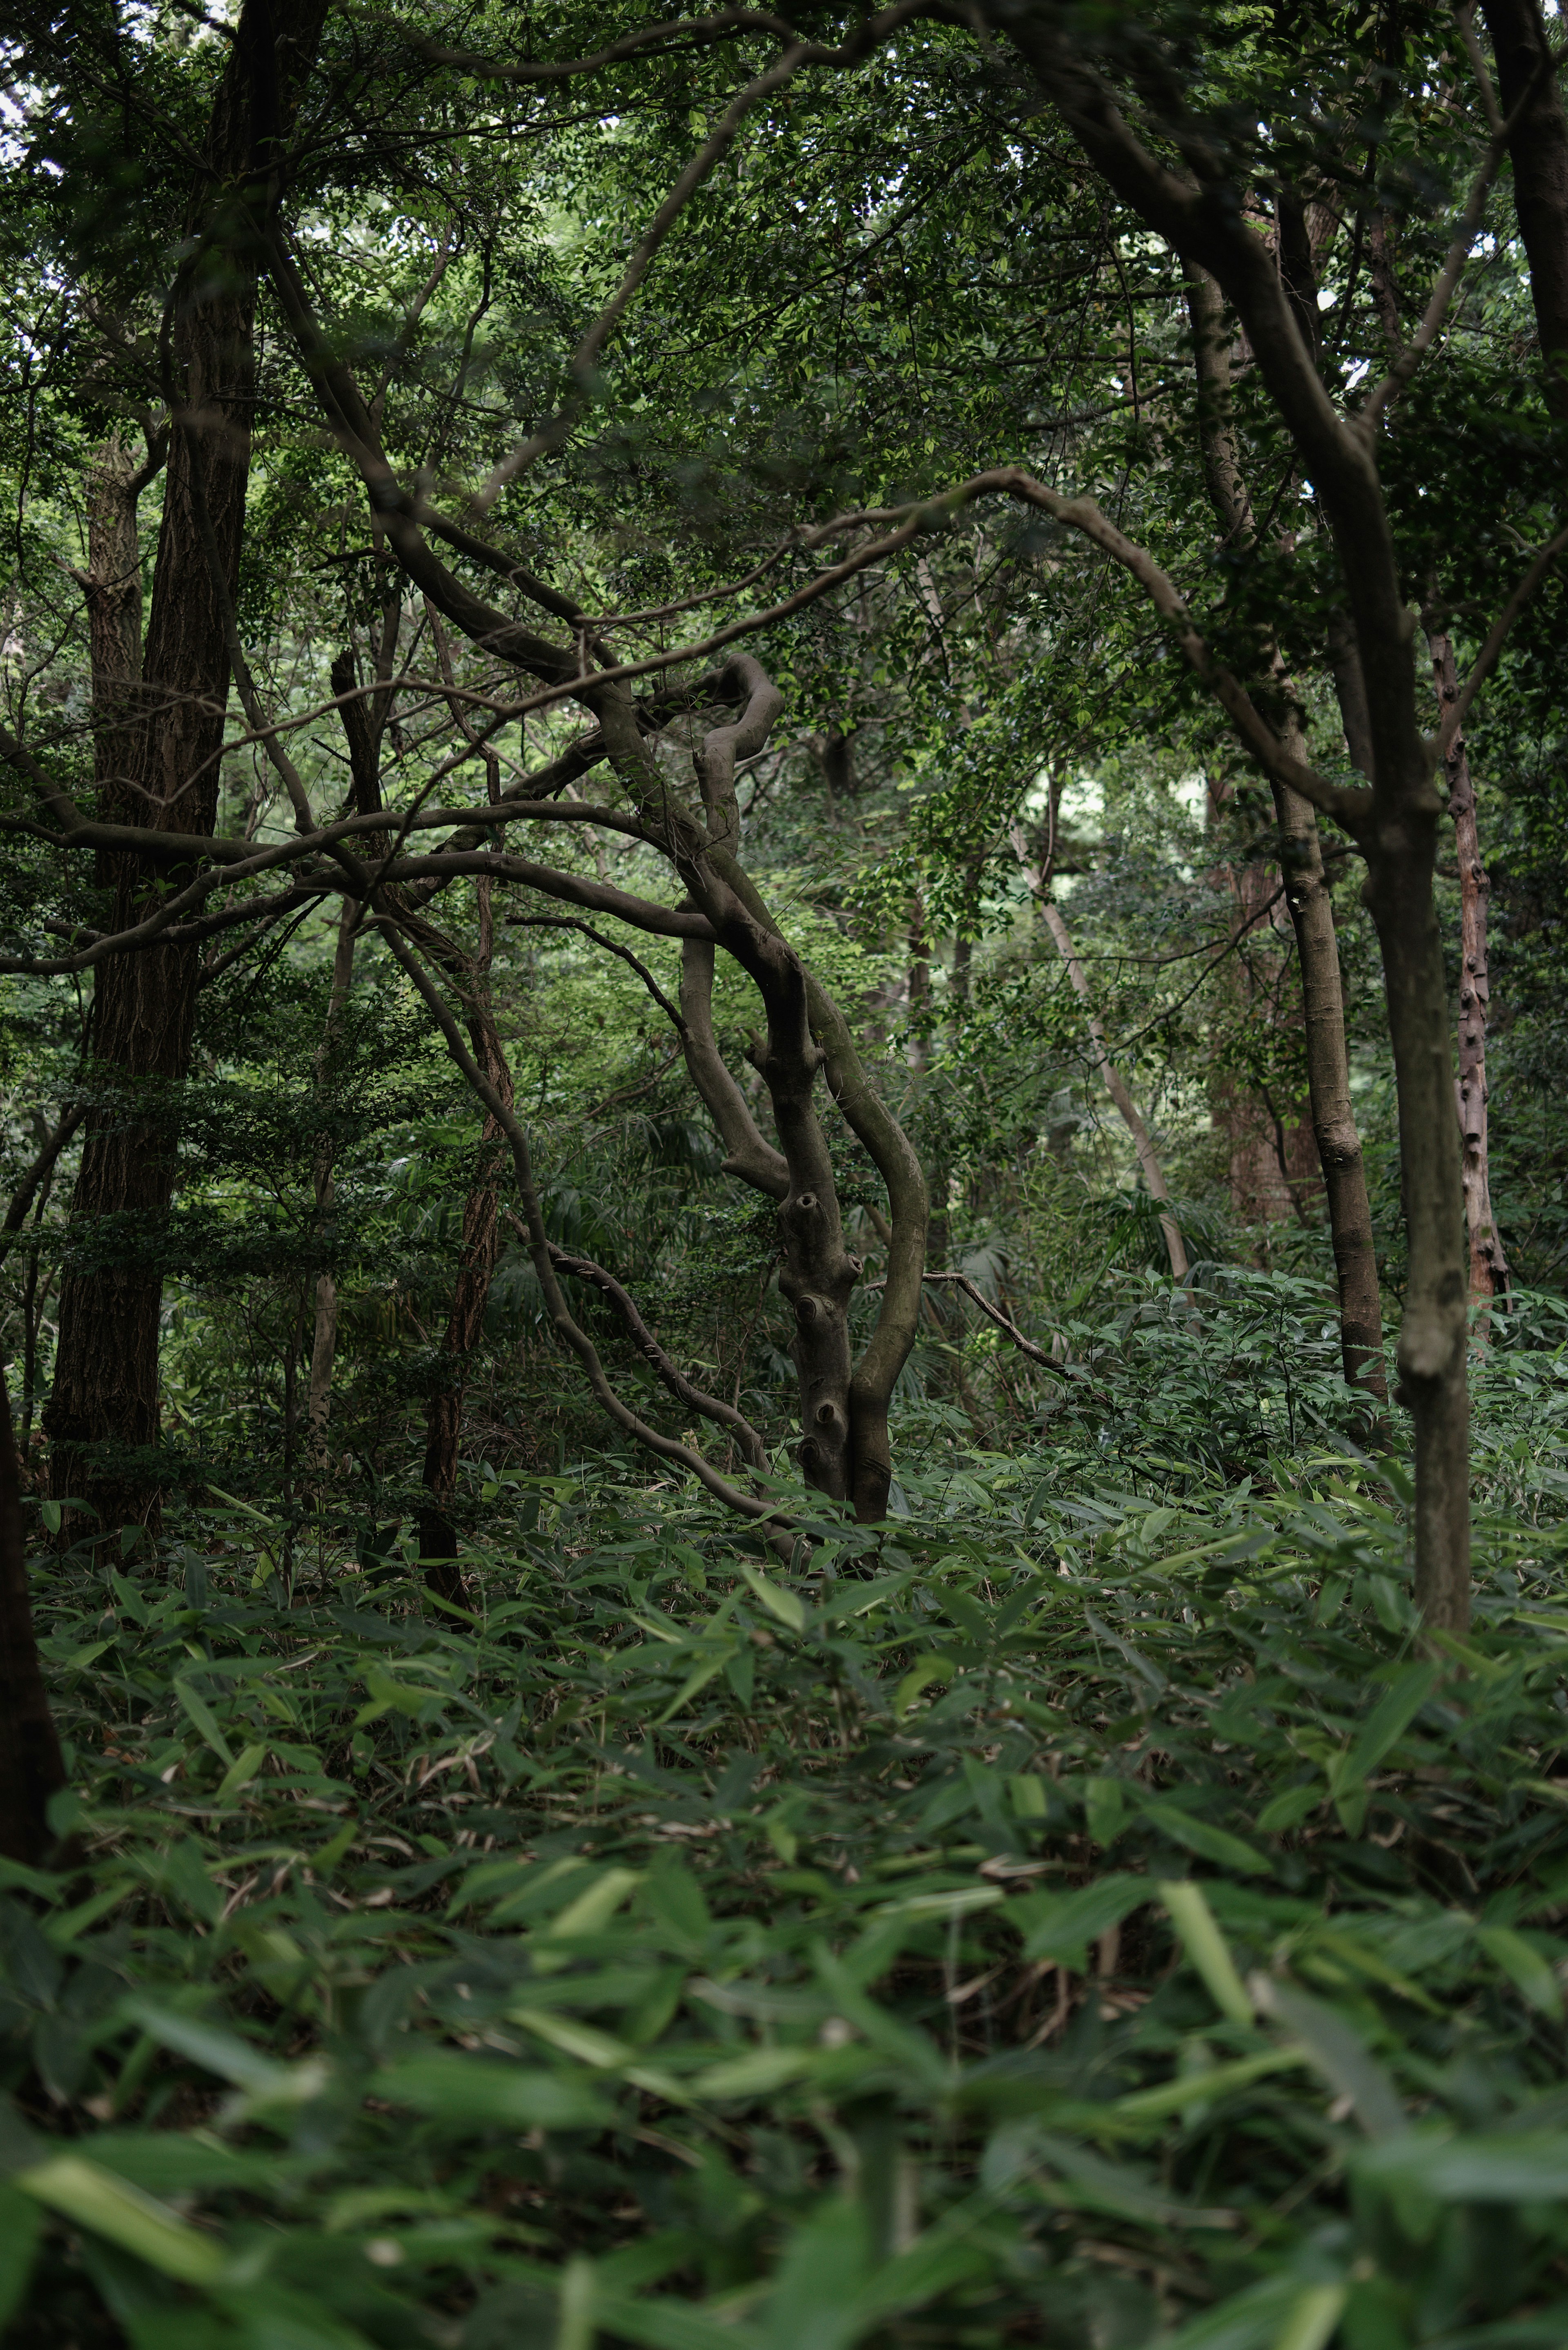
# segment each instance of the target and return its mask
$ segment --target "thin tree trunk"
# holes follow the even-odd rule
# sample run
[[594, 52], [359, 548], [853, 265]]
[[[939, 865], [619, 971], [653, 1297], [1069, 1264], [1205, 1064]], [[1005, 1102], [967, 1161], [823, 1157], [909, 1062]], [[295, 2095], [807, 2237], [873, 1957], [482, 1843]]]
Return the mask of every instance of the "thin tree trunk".
[[66, 1783], [63, 1762], [42, 1676], [27, 1588], [19, 1468], [8, 1403], [0, 1396], [0, 1856], [28, 1866], [38, 1866], [56, 1856], [57, 1838], [47, 1819], [49, 1798]]
[[1092, 1043], [1094, 1065], [1130, 1134], [1149, 1193], [1160, 1205], [1160, 1222], [1174, 1281], [1185, 1285], [1189, 1278], [1189, 1263], [1163, 1172], [1147, 1128], [1129, 1091], [1110, 1057], [1102, 1025], [1093, 1005], [1088, 983], [1064, 918], [1047, 893], [1047, 879], [1031, 858], [1022, 827], [1014, 825], [1010, 835], [1014, 852], [1068, 972], [1069, 979], [1085, 1009]]
[[[1455, 827], [1461, 902], [1461, 971], [1458, 1029], [1459, 1071], [1457, 1095], [1463, 1149], [1462, 1176], [1469, 1254], [1469, 1295], [1472, 1304], [1484, 1307], [1509, 1287], [1509, 1272], [1490, 1196], [1486, 1052], [1489, 1003], [1487, 917], [1490, 883], [1480, 848], [1474, 787], [1462, 729], [1454, 735], [1446, 756], [1449, 813]], [[1458, 699], [1459, 686], [1451, 641], [1444, 631], [1428, 630], [1438, 702], [1446, 711]], [[1477, 1323], [1478, 1335], [1486, 1336], [1485, 1313]]]
[[[325, 1468], [337, 1326], [337, 1295], [334, 1274], [324, 1266], [317, 1274], [315, 1293], [313, 1340], [307, 1396], [308, 1439], [314, 1470], [319, 1475]], [[344, 1005], [352, 984], [354, 953], [360, 908], [356, 901], [345, 899], [341, 910], [327, 1013], [317, 1058], [317, 1082], [325, 1076]], [[329, 1139], [324, 1137], [318, 1151], [316, 1171], [316, 1219], [318, 1234], [329, 1225], [335, 1201], [335, 1158]]]
[[[169, 337], [182, 411], [172, 436], [139, 700], [121, 773], [118, 747], [127, 696], [117, 679], [99, 705], [115, 772], [103, 779], [99, 813], [150, 829], [211, 834], [216, 819], [219, 752], [230, 678], [228, 631], [244, 525], [253, 395], [257, 234], [254, 209], [275, 162], [300, 72], [309, 64], [319, 31], [320, 0], [245, 0], [208, 130], [202, 195], [217, 187], [176, 285]], [[100, 1076], [116, 1092], [91, 1111], [71, 1213], [72, 1253], [62, 1283], [54, 1392], [46, 1417], [55, 1493], [85, 1493], [108, 1528], [127, 1520], [156, 1524], [161, 1506], [152, 1454], [159, 1434], [160, 1240], [175, 1175], [174, 1093], [188, 1066], [200, 951], [185, 946], [109, 959], [98, 972], [90, 1046]], [[147, 911], [151, 875], [139, 857], [113, 858], [114, 928], [127, 927]], [[110, 539], [130, 539], [122, 514], [99, 525], [111, 577]], [[214, 567], [200, 519], [204, 508], [217, 554]]]
[[[1340, 961], [1315, 814], [1310, 804], [1286, 785], [1273, 785], [1282, 869], [1302, 973], [1309, 1105], [1324, 1180], [1339, 1293], [1342, 1361], [1346, 1382], [1375, 1399], [1374, 1437], [1386, 1434], [1386, 1377], [1384, 1366], [1381, 1297], [1361, 1140], [1352, 1107]], [[1190, 265], [1185, 273], [1198, 377], [1200, 451], [1212, 506], [1226, 540], [1239, 548], [1251, 544], [1256, 534], [1231, 415], [1231, 362], [1220, 290], [1207, 273]], [[1339, 630], [1331, 646], [1351, 756], [1370, 775], [1370, 733], [1361, 672], [1346, 631]], [[1285, 730], [1300, 754], [1299, 722], [1292, 717]]]
[[1284, 785], [1273, 789], [1286, 898], [1296, 939], [1303, 996], [1305, 1048], [1313, 1127], [1325, 1189], [1339, 1293], [1342, 1359], [1345, 1381], [1376, 1399], [1377, 1433], [1386, 1433], [1382, 1418], [1386, 1400], [1380, 1288], [1362, 1148], [1350, 1096], [1341, 974], [1330, 896], [1314, 816], [1310, 804]]

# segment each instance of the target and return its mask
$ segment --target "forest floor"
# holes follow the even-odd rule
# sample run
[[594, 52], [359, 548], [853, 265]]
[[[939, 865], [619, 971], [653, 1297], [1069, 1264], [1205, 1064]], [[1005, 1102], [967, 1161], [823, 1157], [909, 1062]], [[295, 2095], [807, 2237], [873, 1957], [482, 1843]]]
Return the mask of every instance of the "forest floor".
[[1557, 1450], [1520, 1451], [1499, 1420], [1480, 1519], [1474, 1632], [1429, 1657], [1416, 1643], [1399, 1477], [1326, 1445], [1253, 1479], [1060, 1476], [1052, 1456], [972, 1458], [911, 1478], [891, 1532], [826, 1522], [794, 1575], [691, 1499], [627, 1482], [624, 1463], [514, 1481], [463, 1610], [432, 1604], [401, 1560], [296, 1545], [290, 1597], [265, 1511], [212, 1492], [171, 1520], [161, 1563], [40, 1555], [36, 1599], [73, 1783], [57, 1820], [85, 1838], [91, 1873], [66, 1882], [5, 1868], [0, 2293], [8, 2345], [176, 2350], [635, 2344], [659, 2350], [836, 2350], [853, 2344], [1297, 2350], [1559, 2345], [1568, 2335], [1568, 1605]]

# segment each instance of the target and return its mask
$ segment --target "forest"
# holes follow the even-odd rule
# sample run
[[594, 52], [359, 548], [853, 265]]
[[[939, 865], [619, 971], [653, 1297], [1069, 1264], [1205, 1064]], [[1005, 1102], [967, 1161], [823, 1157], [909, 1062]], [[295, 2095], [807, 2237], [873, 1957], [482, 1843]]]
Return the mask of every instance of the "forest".
[[0, 2338], [24, 2350], [1552, 2350], [1568, 2343], [1568, 17], [1552, 0], [841, 0], [659, 14], [627, 0], [0, 0]]

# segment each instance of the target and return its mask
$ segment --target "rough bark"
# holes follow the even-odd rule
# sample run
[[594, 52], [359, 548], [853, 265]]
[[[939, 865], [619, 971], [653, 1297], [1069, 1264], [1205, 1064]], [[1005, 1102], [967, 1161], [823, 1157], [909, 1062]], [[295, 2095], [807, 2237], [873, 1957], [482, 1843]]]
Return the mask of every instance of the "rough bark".
[[1509, 141], [1516, 215], [1530, 265], [1531, 286], [1549, 400], [1557, 416], [1568, 416], [1568, 116], [1558, 75], [1548, 64], [1550, 43], [1539, 0], [1482, 0], [1482, 13], [1493, 47], [1501, 104], [1505, 118], [1513, 121]]
[[[105, 711], [112, 768], [101, 780], [99, 814], [140, 829], [208, 837], [215, 823], [224, 709], [230, 679], [229, 619], [237, 582], [248, 470], [259, 224], [296, 91], [319, 35], [319, 0], [245, 0], [206, 138], [207, 186], [219, 191], [192, 224], [192, 246], [177, 280], [168, 331], [180, 423], [172, 434], [138, 704], [119, 753], [124, 695], [113, 692]], [[160, 1239], [175, 1177], [174, 1093], [188, 1066], [199, 957], [191, 945], [110, 958], [98, 972], [90, 1048], [106, 1095], [90, 1114], [71, 1214], [73, 1251], [62, 1282], [55, 1387], [46, 1416], [55, 1492], [86, 1494], [107, 1523], [157, 1521], [159, 1492], [149, 1456], [159, 1436]], [[104, 878], [114, 892], [113, 927], [128, 928], [150, 911], [152, 866], [133, 853], [116, 857]]]
[[[1452, 735], [1446, 755], [1449, 814], [1455, 827], [1461, 903], [1461, 965], [1458, 1029], [1459, 1070], [1457, 1094], [1463, 1153], [1462, 1178], [1469, 1254], [1469, 1297], [1482, 1308], [1508, 1290], [1509, 1272], [1501, 1239], [1495, 1224], [1490, 1193], [1486, 1046], [1490, 997], [1487, 929], [1490, 882], [1480, 847], [1475, 794], [1462, 727]], [[1444, 631], [1429, 629], [1428, 638], [1439, 705], [1447, 712], [1457, 700], [1459, 691], [1451, 641]], [[1485, 1336], [1484, 1314], [1477, 1327]]]
[[0, 1397], [0, 1856], [28, 1866], [39, 1866], [54, 1856], [57, 1839], [47, 1822], [48, 1799], [66, 1783], [63, 1762], [41, 1672], [27, 1587], [18, 1461], [8, 1404]]

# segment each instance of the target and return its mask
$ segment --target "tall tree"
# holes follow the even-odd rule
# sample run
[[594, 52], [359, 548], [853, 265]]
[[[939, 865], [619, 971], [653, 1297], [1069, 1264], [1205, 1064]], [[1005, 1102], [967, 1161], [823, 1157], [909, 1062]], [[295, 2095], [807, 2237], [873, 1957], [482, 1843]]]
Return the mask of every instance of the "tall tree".
[[[290, 127], [319, 34], [324, 0], [245, 0], [212, 109], [187, 224], [185, 255], [169, 295], [166, 369], [171, 438], [137, 708], [112, 666], [129, 653], [131, 597], [108, 582], [90, 590], [114, 619], [100, 626], [107, 712], [99, 738], [115, 766], [99, 777], [99, 816], [121, 831], [106, 859], [117, 928], [130, 928], [156, 903], [158, 875], [134, 843], [138, 830], [204, 839], [214, 828], [249, 468], [258, 264], [266, 216], [280, 196]], [[159, 1435], [160, 1224], [171, 1200], [175, 1167], [174, 1091], [188, 1067], [198, 966], [193, 948], [161, 947], [107, 963], [97, 983], [90, 1045], [99, 1101], [91, 1112], [72, 1207], [72, 1263], [62, 1280], [54, 1392], [45, 1415], [56, 1493], [88, 1495], [106, 1521], [156, 1519], [159, 1494], [146, 1457]], [[106, 564], [128, 567], [134, 530], [133, 484], [102, 467], [94, 496], [112, 520], [103, 533]]]

